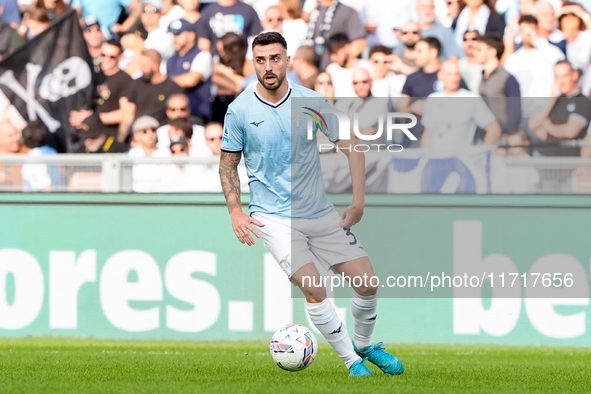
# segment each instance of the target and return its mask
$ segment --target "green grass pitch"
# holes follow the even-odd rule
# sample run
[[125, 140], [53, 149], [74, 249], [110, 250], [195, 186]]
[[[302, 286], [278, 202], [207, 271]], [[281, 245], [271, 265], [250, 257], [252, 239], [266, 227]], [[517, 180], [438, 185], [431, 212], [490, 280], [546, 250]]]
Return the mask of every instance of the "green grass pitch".
[[113, 341], [86, 339], [28, 338], [24, 339], [0, 339], [0, 393], [254, 393], [369, 393], [580, 393], [591, 393], [591, 349], [522, 347], [422, 345], [390, 345], [386, 347], [404, 362], [406, 372], [400, 376], [385, 375], [372, 365], [374, 377], [352, 379], [348, 377], [344, 365], [328, 345], [322, 343], [316, 361], [306, 370], [299, 372], [285, 372], [273, 364], [268, 352], [268, 344], [264, 342], [237, 342]]

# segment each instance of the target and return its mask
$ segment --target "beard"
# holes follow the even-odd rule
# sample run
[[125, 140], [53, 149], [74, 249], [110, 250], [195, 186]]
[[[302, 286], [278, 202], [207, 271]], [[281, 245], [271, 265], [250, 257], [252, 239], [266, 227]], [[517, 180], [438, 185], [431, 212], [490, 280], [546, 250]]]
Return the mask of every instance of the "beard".
[[149, 72], [151, 73], [143, 74], [142, 77], [141, 77], [144, 82], [150, 83], [153, 76], [154, 76], [154, 72]]
[[[265, 73], [262, 77], [257, 74], [257, 78], [261, 84], [266, 90], [271, 91], [276, 91], [283, 83], [286, 77], [286, 75], [284, 71], [281, 75], [277, 75], [273, 73]], [[266, 81], [265, 77], [273, 77], [276, 79], [269, 83]]]

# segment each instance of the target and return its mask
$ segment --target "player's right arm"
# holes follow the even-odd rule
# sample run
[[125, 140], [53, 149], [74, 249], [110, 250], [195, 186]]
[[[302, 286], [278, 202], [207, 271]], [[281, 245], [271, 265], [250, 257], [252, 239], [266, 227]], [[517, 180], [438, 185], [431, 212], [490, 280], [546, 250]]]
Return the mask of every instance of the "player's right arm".
[[241, 115], [242, 110], [234, 111], [235, 104], [231, 104], [225, 116], [219, 171], [222, 188], [231, 218], [233, 229], [238, 239], [249, 246], [254, 244], [254, 240], [250, 232], [260, 239], [260, 236], [256, 229], [251, 226], [251, 224], [261, 227], [264, 225], [243, 212], [241, 203], [240, 192], [240, 181], [238, 173], [238, 168], [245, 144], [244, 131], [244, 120]]
[[260, 238], [258, 231], [250, 225], [253, 224], [262, 228], [263, 224], [246, 214], [242, 210], [240, 196], [240, 181], [238, 173], [238, 165], [241, 158], [242, 152], [231, 152], [221, 151], [220, 166], [219, 172], [222, 188], [226, 201], [232, 222], [233, 230], [237, 237], [243, 244], [245, 243], [250, 246], [255, 243], [250, 233], [251, 232], [258, 238]]

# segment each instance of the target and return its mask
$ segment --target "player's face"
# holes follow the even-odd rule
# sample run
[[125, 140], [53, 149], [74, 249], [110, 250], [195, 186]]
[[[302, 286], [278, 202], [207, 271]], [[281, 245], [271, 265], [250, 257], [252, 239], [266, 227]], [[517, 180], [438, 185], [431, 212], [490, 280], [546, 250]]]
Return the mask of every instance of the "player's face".
[[258, 80], [264, 88], [270, 91], [276, 91], [285, 82], [287, 68], [289, 67], [290, 59], [287, 55], [286, 50], [278, 43], [274, 43], [266, 46], [256, 46], [253, 50], [253, 57], [254, 67]]

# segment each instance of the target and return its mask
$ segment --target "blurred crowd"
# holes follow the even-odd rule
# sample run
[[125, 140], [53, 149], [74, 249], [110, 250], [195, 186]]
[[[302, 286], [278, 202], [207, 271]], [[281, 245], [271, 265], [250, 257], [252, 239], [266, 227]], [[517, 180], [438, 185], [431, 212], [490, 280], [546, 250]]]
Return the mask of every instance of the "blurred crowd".
[[[416, 114], [418, 122], [413, 131], [415, 142], [400, 134], [385, 142], [424, 148], [460, 148], [477, 144], [511, 146], [524, 149], [498, 149], [500, 155], [591, 156], [587, 131], [591, 117], [591, 32], [590, 0], [388, 0], [0, 0], [0, 56], [5, 56], [43, 31], [70, 8], [77, 10], [89, 52], [94, 62], [97, 83], [92, 107], [72, 111], [69, 121], [79, 134], [73, 153], [126, 153], [133, 157], [181, 155], [204, 157], [220, 154], [226, 108], [241, 91], [256, 83], [250, 47], [253, 37], [264, 31], [279, 31], [286, 37], [291, 63], [287, 79], [315, 90], [334, 101], [336, 107], [351, 114], [361, 112], [364, 107]], [[0, 153], [57, 154], [60, 148], [47, 143], [45, 128], [39, 123], [26, 124], [8, 103], [0, 115]], [[367, 124], [362, 131], [371, 134], [376, 125]]]

